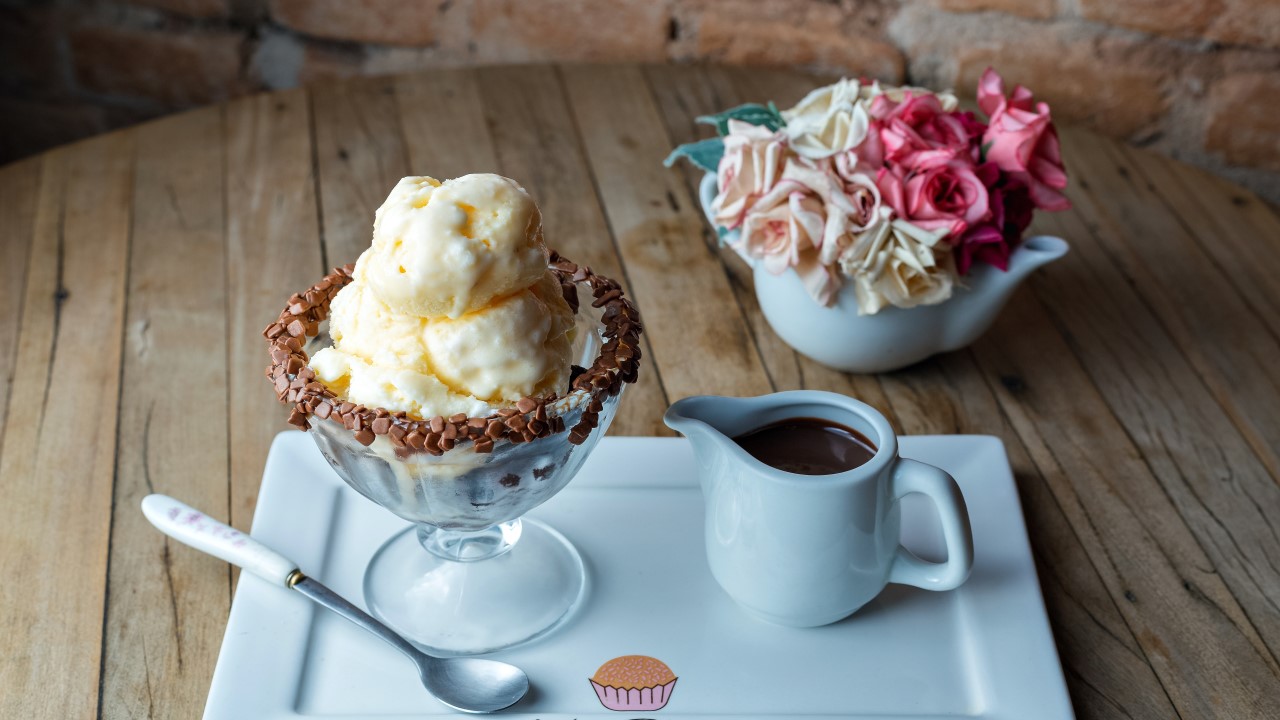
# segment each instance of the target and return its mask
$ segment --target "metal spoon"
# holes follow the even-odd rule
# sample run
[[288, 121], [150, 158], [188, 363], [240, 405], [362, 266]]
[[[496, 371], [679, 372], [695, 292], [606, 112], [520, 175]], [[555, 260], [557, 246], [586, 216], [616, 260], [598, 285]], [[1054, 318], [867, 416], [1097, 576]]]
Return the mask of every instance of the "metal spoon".
[[142, 500], [142, 510], [150, 522], [162, 532], [185, 544], [236, 565], [272, 583], [293, 589], [376, 635], [410, 658], [417, 666], [423, 686], [444, 705], [463, 712], [486, 713], [505, 709], [520, 700], [529, 690], [528, 676], [518, 667], [498, 661], [470, 658], [438, 658], [424, 653], [381, 623], [314, 579], [304, 575], [292, 561], [246, 535], [168, 496], [153, 493]]

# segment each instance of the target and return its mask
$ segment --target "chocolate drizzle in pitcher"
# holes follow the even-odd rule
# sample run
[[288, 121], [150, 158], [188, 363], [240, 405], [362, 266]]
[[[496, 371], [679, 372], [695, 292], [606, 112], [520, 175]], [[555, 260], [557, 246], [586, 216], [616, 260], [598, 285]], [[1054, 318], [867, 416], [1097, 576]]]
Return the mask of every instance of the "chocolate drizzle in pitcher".
[[795, 474], [808, 475], [829, 475], [847, 471], [869, 462], [877, 452], [875, 445], [860, 432], [837, 422], [818, 418], [796, 417], [775, 422], [734, 437], [734, 442], [759, 461], [776, 469]]
[[639, 337], [643, 329], [638, 311], [614, 280], [594, 274], [588, 267], [578, 265], [551, 251], [549, 267], [560, 282], [565, 300], [575, 315], [579, 309], [577, 286], [581, 284], [591, 289], [594, 308], [602, 308], [605, 343], [591, 367], [573, 375], [568, 393], [524, 398], [485, 417], [469, 417], [464, 414], [413, 420], [406, 412], [367, 407], [343, 401], [317, 379], [304, 349], [305, 338], [316, 336], [336, 293], [352, 281], [353, 264], [336, 268], [305, 292], [293, 295], [277, 320], [262, 332], [270, 344], [271, 363], [266, 370], [280, 401], [293, 406], [288, 423], [308, 431], [311, 417], [342, 423], [361, 444], [368, 446], [382, 434], [400, 451], [439, 455], [469, 441], [476, 453], [491, 453], [497, 441], [527, 442], [567, 430], [562, 418], [548, 412], [548, 406], [577, 392], [586, 393], [585, 408], [579, 422], [568, 430], [570, 443], [582, 444], [597, 425], [605, 398], [619, 393], [623, 384], [636, 382], [640, 357]]

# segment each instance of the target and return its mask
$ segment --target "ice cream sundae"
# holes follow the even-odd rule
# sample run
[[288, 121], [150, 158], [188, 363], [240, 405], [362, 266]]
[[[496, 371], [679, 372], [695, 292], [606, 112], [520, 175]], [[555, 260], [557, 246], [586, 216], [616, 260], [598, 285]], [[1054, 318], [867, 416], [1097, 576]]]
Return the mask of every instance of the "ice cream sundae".
[[426, 650], [447, 653], [491, 652], [544, 634], [562, 622], [585, 595], [584, 563], [570, 542], [551, 528], [520, 516], [556, 495], [575, 475], [614, 417], [624, 384], [636, 381], [641, 327], [638, 313], [616, 283], [549, 251], [544, 241], [540, 213], [531, 198], [514, 180], [478, 173], [440, 182], [429, 177], [404, 177], [376, 213], [371, 246], [351, 265], [338, 268], [307, 290], [292, 296], [276, 322], [265, 328], [272, 360], [268, 373], [279, 399], [292, 407], [289, 423], [310, 433], [333, 470], [356, 491], [414, 525], [389, 539], [372, 558], [364, 580], [364, 599], [371, 612]]

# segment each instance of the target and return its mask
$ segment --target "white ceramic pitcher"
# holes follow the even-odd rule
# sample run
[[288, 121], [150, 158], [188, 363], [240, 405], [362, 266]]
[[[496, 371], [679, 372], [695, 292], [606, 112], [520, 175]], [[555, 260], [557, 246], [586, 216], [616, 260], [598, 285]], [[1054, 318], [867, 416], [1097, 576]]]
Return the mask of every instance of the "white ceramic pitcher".
[[[887, 420], [870, 406], [842, 395], [816, 391], [789, 391], [753, 398], [698, 396], [678, 401], [667, 410], [663, 421], [692, 441], [705, 503], [705, 544], [713, 577], [747, 612], [774, 623], [799, 627], [826, 625], [850, 615], [878, 595], [888, 582], [902, 583], [932, 590], [950, 590], [965, 582], [973, 563], [973, 546], [968, 514], [960, 489], [952, 477], [939, 468], [898, 456], [896, 436]], [[877, 451], [871, 460], [857, 468], [831, 475], [800, 475], [778, 470], [755, 459], [734, 442], [733, 438], [769, 424], [792, 418], [818, 418], [851, 427], [872, 441]], [[930, 563], [917, 558], [899, 544], [900, 511], [898, 499], [913, 492], [930, 496], [939, 514], [948, 555], [946, 562]]]

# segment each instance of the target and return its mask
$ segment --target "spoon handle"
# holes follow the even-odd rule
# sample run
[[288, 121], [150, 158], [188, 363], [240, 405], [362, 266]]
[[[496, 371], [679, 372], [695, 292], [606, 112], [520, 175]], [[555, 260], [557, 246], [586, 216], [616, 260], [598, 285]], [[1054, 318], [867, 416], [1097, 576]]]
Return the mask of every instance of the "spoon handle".
[[163, 533], [185, 544], [238, 566], [267, 581], [285, 587], [289, 587], [289, 578], [298, 568], [297, 564], [241, 532], [173, 498], [160, 494], [152, 494], [145, 497], [141, 504], [143, 513], [152, 524]]
[[312, 578], [299, 574], [293, 585], [293, 589], [351, 622], [377, 636], [415, 661], [421, 660], [423, 654], [414, 646], [402, 637], [362, 610], [329, 588]]
[[192, 547], [236, 565], [272, 583], [295, 589], [312, 600], [376, 635], [402, 652], [416, 659], [420, 653], [413, 645], [324, 585], [300, 572], [297, 565], [267, 546], [173, 498], [160, 494], [150, 494], [142, 500], [142, 509], [149, 521], [164, 533]]

